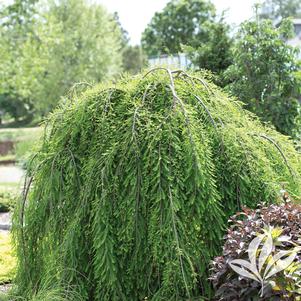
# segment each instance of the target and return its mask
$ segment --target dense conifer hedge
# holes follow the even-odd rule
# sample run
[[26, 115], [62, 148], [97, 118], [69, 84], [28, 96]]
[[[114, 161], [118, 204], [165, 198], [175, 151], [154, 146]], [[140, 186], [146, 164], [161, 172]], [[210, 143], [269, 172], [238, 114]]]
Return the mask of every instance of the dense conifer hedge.
[[274, 202], [284, 181], [286, 190], [294, 196], [300, 193], [300, 158], [290, 140], [269, 127], [262, 125], [256, 117], [241, 108], [241, 104], [225, 95], [221, 90], [199, 75], [159, 68], [146, 74], [131, 78], [124, 78], [116, 83], [103, 84], [73, 97], [50, 117], [41, 148], [32, 159], [24, 192], [24, 199], [17, 211], [14, 228], [17, 245], [19, 265], [16, 283], [22, 296], [29, 299], [45, 290], [53, 290], [68, 300], [132, 301], [137, 300], [199, 300], [202, 295], [210, 298], [212, 291], [207, 280], [209, 261], [220, 252], [221, 240], [228, 217], [243, 206], [254, 207], [260, 202]]

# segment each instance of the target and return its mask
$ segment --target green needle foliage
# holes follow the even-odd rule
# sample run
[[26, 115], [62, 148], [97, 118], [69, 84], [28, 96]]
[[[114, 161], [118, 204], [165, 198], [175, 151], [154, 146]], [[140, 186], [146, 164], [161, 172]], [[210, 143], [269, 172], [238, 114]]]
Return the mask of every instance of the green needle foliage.
[[157, 68], [144, 75], [122, 79], [116, 83], [103, 84], [73, 97], [50, 117], [40, 149], [31, 161], [24, 193], [24, 199], [16, 211], [14, 227], [19, 262], [16, 283], [21, 296], [29, 300], [45, 287], [56, 290], [60, 288], [72, 291], [72, 295], [65, 294], [67, 300], [95, 300], [107, 301], [134, 300], [199, 300], [203, 297], [213, 297], [212, 290], [208, 281], [208, 266], [211, 259], [220, 252], [222, 237], [228, 217], [243, 206], [254, 207], [260, 202], [270, 203], [275, 200], [284, 181], [286, 190], [295, 196], [300, 193], [300, 158], [291, 141], [271, 128], [263, 126], [256, 117], [242, 108], [240, 103], [230, 98], [201, 75], [189, 75], [180, 70], [172, 72], [163, 68]]

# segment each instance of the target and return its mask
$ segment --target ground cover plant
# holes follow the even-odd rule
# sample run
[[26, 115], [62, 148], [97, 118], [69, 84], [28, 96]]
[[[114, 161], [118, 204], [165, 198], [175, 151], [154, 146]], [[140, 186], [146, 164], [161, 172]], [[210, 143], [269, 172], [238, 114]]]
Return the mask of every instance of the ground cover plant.
[[243, 206], [256, 207], [259, 202], [273, 203], [283, 184], [292, 196], [300, 194], [300, 157], [289, 138], [278, 133], [271, 128], [263, 126], [255, 116], [244, 110], [239, 102], [230, 98], [208, 80], [205, 74], [187, 74], [182, 71], [172, 71], [162, 68], [158, 68], [132, 78], [125, 77], [114, 83], [102, 84], [82, 93], [73, 92], [73, 97], [53, 113], [47, 122], [39, 151], [33, 156], [28, 166], [28, 173], [24, 189], [24, 197], [17, 207], [13, 225], [17, 248], [18, 266], [16, 281], [17, 293], [27, 300], [43, 292], [44, 288], [70, 292], [63, 298], [72, 300], [101, 300], [198, 300], [204, 297], [211, 299], [214, 295], [208, 278], [208, 266], [212, 258], [221, 252], [222, 239], [228, 218]]
[[11, 235], [5, 231], [0, 231], [0, 284], [6, 283], [12, 280], [15, 274], [16, 260], [15, 256], [14, 255], [12, 246], [11, 241]]

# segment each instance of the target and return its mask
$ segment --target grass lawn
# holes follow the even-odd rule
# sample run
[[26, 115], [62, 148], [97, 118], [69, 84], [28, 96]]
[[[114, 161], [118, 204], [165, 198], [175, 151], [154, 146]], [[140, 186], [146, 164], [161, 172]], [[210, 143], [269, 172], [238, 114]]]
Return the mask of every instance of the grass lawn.
[[32, 150], [36, 142], [40, 137], [42, 133], [42, 127], [36, 127], [34, 128], [24, 128], [0, 129], [0, 141], [15, 141], [15, 146], [14, 151], [4, 156], [0, 156], [0, 162], [12, 160], [13, 161], [20, 161], [21, 163], [25, 161], [28, 155]]
[[42, 128], [40, 127], [35, 127], [31, 128], [6, 128], [0, 129], [0, 141], [4, 141], [9, 140], [15, 141], [26, 140], [33, 137], [37, 137], [41, 134], [42, 130]]
[[19, 189], [20, 187], [20, 183], [18, 182], [0, 182], [0, 192], [13, 192]]

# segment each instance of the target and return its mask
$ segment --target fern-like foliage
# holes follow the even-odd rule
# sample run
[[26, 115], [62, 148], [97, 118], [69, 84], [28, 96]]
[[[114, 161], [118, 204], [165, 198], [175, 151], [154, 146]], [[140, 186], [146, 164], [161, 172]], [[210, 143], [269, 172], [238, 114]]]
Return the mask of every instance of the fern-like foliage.
[[16, 284], [21, 295], [28, 299], [37, 295], [43, 287], [66, 288], [72, 287], [73, 296], [80, 296], [80, 300], [120, 301], [149, 300], [198, 300], [203, 297], [212, 298], [212, 290], [207, 279], [209, 262], [220, 251], [227, 218], [243, 206], [254, 207], [260, 202], [272, 203], [284, 182], [291, 195], [299, 195], [301, 160], [291, 141], [268, 126], [262, 125], [258, 119], [243, 109], [240, 103], [228, 96], [200, 74], [187, 74], [182, 71], [170, 71], [161, 67], [145, 74], [132, 78], [125, 77], [116, 83], [103, 84], [73, 97], [48, 119], [40, 149], [29, 164], [28, 176], [24, 190], [24, 198], [16, 211], [14, 229], [19, 263]]

